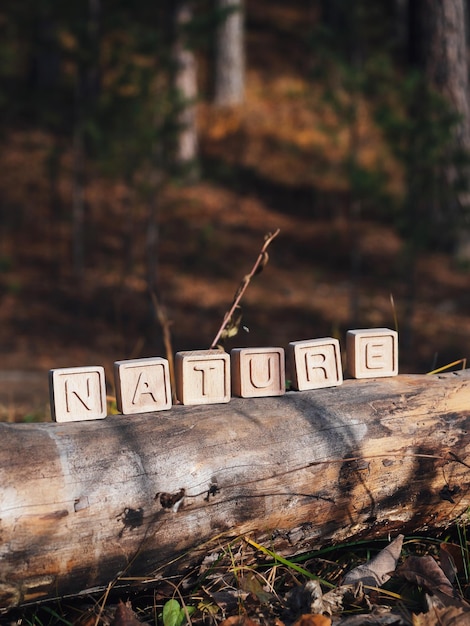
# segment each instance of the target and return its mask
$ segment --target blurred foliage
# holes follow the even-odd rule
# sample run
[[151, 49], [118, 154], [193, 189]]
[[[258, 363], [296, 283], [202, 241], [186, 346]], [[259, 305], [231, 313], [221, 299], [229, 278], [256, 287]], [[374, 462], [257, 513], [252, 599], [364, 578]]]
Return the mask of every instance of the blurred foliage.
[[[179, 114], [186, 103], [172, 86], [175, 3], [170, 0], [154, 3], [138, 0], [131, 4], [117, 0], [110, 5], [98, 0], [62, 2], [54, 0], [16, 2], [5, 0], [0, 11], [0, 133], [15, 127], [38, 128], [53, 134], [47, 149], [46, 168], [53, 195], [55, 181], [61, 176], [62, 156], [78, 135], [89, 175], [91, 171], [124, 181], [146, 203], [164, 182], [183, 173], [176, 169], [172, 155], [179, 130]], [[417, 248], [439, 247], [449, 249], [462, 222], [466, 218], [456, 206], [455, 195], [462, 190], [462, 173], [468, 164], [466, 156], [454, 150], [453, 133], [457, 119], [444, 100], [430, 89], [421, 73], [407, 64], [406, 14], [399, 14], [399, 3], [378, 3], [367, 0], [318, 0], [311, 5], [317, 16], [303, 42], [308, 52], [310, 80], [321, 84], [323, 100], [312, 105], [332, 108], [339, 122], [324, 131], [333, 137], [346, 130], [349, 144], [339, 172], [350, 188], [350, 205], [360, 203], [360, 214], [369, 213], [391, 221]], [[374, 163], [363, 164], [357, 153], [360, 142], [359, 111], [364, 100], [392, 155], [403, 172], [405, 191], [401, 198], [390, 192], [386, 170], [378, 157]], [[226, 16], [209, 0], [194, 0], [194, 17], [183, 33], [187, 44], [207, 59], [212, 53], [212, 35], [218, 23]], [[456, 173], [449, 179], [449, 167]]]
[[[171, 163], [167, 155], [177, 130], [178, 111], [184, 105], [171, 86], [172, 61], [171, 48], [174, 36], [172, 18], [175, 4], [167, 0], [154, 4], [138, 0], [131, 4], [117, 0], [110, 7], [99, 0], [63, 3], [56, 0], [45, 0], [39, 4], [29, 0], [20, 4], [7, 0], [0, 11], [0, 92], [0, 110], [10, 126], [30, 126], [51, 131], [59, 137], [69, 138], [79, 124], [84, 135], [87, 155], [97, 161], [108, 174], [129, 179], [136, 169], [154, 162], [159, 152], [165, 152], [165, 163]], [[213, 26], [213, 20], [199, 18], [192, 26], [187, 38], [189, 46], [208, 40], [206, 29]]]
[[[323, 21], [313, 31], [310, 44], [313, 58], [312, 79], [323, 86], [323, 104], [333, 110], [343, 125], [333, 127], [332, 133], [347, 129], [350, 136], [348, 152], [343, 163], [344, 174], [349, 183], [352, 202], [360, 201], [363, 212], [368, 209], [376, 217], [381, 215], [393, 223], [414, 249], [433, 249], [437, 247], [449, 251], [454, 243], [458, 230], [468, 217], [457, 207], [456, 194], [466, 190], [465, 170], [470, 165], [469, 156], [455, 146], [455, 127], [459, 120], [449, 103], [428, 84], [422, 70], [406, 62], [409, 24], [404, 24], [406, 16], [397, 14], [398, 3], [372, 3], [367, 0], [355, 0], [346, 3], [335, 0], [323, 3]], [[364, 167], [358, 159], [358, 109], [362, 100], [366, 100], [391, 153], [404, 173], [405, 191], [401, 196], [389, 193], [387, 176], [379, 160], [372, 166]]]
[[[376, 83], [375, 117], [394, 155], [402, 165], [405, 173], [406, 187], [405, 196], [396, 211], [395, 219], [400, 231], [419, 249], [436, 247], [450, 250], [455, 239], [455, 235], [464, 217], [453, 208], [455, 194], [464, 189], [463, 172], [470, 163], [467, 155], [455, 147], [454, 128], [458, 121], [458, 116], [452, 112], [444, 98], [431, 89], [419, 72], [410, 71], [399, 80], [389, 81], [394, 76], [386, 73]], [[449, 168], [455, 168], [455, 180], [449, 180]], [[392, 90], [389, 84], [396, 85]]]

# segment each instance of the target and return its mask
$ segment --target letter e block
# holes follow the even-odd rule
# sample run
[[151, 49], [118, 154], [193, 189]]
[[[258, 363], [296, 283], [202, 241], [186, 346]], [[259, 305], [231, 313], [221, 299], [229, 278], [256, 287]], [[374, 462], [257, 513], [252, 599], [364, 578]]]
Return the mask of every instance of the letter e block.
[[50, 398], [52, 419], [57, 422], [65, 422], [102, 419], [107, 416], [106, 395], [105, 374], [103, 366], [91, 367], [61, 368], [49, 370]]
[[189, 405], [221, 403], [230, 402], [230, 359], [228, 354], [219, 350], [197, 350], [195, 351], [185, 351], [176, 353], [175, 360], [176, 395], [182, 404]]
[[169, 365], [166, 359], [159, 357], [119, 361], [114, 363], [114, 368], [117, 406], [119, 411], [124, 414], [130, 414], [166, 410], [171, 408], [172, 404]]
[[394, 376], [398, 374], [398, 332], [385, 328], [376, 328], [370, 329], [351, 330], [347, 332], [347, 350], [348, 372], [355, 378], [370, 378]]
[[339, 340], [330, 337], [325, 338], [290, 342], [288, 348], [289, 373], [292, 379], [292, 387], [300, 391], [341, 385], [343, 381]]
[[252, 397], [279, 396], [285, 394], [285, 356], [283, 348], [265, 347], [261, 348], [236, 348], [231, 351], [232, 373], [232, 390], [235, 395], [247, 398]]

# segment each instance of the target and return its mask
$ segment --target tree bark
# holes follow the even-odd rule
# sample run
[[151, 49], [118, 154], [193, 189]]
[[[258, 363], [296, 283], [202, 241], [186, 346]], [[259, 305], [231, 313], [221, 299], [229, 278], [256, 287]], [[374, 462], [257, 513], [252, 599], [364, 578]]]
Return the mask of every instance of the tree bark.
[[173, 60], [175, 68], [174, 77], [174, 86], [179, 98], [179, 111], [178, 120], [179, 128], [176, 144], [176, 163], [182, 169], [182, 174], [186, 181], [191, 182], [197, 178], [198, 137], [197, 132], [197, 117], [196, 102], [198, 93], [197, 80], [197, 64], [195, 55], [188, 45], [186, 29], [193, 18], [193, 13], [190, 0], [177, 0], [174, 11], [175, 33], [175, 42], [173, 48]]
[[219, 25], [216, 33], [214, 103], [219, 106], [235, 106], [242, 103], [244, 99], [245, 73], [244, 42], [244, 17], [243, 0], [217, 0], [216, 5], [220, 12], [229, 12]]
[[408, 375], [376, 380], [349, 380], [334, 388], [289, 393], [277, 398], [233, 399], [227, 404], [191, 407], [177, 406], [168, 411], [130, 416], [113, 416], [94, 422], [23, 424], [0, 424], [0, 608], [6, 608], [47, 599], [103, 589], [111, 581], [124, 586], [126, 576], [153, 577], [185, 567], [210, 549], [210, 539], [248, 534], [286, 556], [352, 538], [374, 538], [391, 533], [445, 527], [470, 507], [470, 370], [442, 375]]
[[[470, 154], [470, 116], [469, 87], [469, 69], [467, 47], [467, 18], [464, 0], [410, 0], [410, 61], [423, 68], [430, 84], [445, 97], [454, 113], [459, 117], [454, 127], [454, 148], [461, 153]], [[462, 176], [466, 179], [464, 186], [468, 187], [470, 175], [468, 165], [459, 172], [457, 166], [451, 162], [446, 171], [446, 179], [450, 188], [454, 189], [453, 198], [448, 202], [446, 207], [440, 207], [446, 221], [454, 226], [455, 256], [462, 261], [468, 261], [470, 257], [470, 189], [458, 190], [459, 180]]]

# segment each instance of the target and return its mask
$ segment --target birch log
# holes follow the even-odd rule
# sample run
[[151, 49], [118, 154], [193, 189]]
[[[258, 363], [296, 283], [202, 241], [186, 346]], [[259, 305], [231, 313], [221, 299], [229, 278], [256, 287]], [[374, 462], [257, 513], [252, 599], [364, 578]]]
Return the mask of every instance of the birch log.
[[277, 398], [233, 399], [227, 404], [194, 407], [176, 406], [169, 411], [128, 416], [112, 416], [93, 422], [22, 424], [0, 424], [0, 609], [103, 589], [111, 580], [136, 576], [153, 578], [172, 566], [182, 569], [192, 555], [207, 553], [209, 540], [222, 534], [228, 537], [249, 534], [285, 556], [347, 539], [386, 536], [390, 533], [445, 527], [470, 507], [470, 370], [442, 375], [407, 375], [375, 380], [347, 380], [341, 387], [292, 393]]

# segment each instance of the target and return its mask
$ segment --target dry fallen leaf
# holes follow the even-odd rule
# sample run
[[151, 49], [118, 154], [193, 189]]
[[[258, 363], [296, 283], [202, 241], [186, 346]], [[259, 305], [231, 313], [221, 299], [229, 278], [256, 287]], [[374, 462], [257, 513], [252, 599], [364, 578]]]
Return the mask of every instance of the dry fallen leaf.
[[136, 616], [133, 610], [130, 602], [124, 603], [120, 600], [117, 606], [114, 617], [111, 623], [111, 626], [143, 626], [143, 624]]
[[366, 611], [371, 610], [371, 604], [369, 598], [364, 592], [362, 583], [351, 585], [342, 585], [335, 588], [324, 594], [323, 593], [319, 582], [315, 580], [311, 580], [299, 587], [296, 587], [289, 592], [286, 597], [286, 604], [289, 616], [292, 620], [296, 619], [298, 615], [305, 614], [309, 611], [312, 614], [334, 615], [342, 613], [346, 607], [354, 606], [356, 610], [360, 606]]
[[370, 613], [364, 614], [348, 615], [342, 616], [339, 620], [334, 622], [334, 626], [410, 626], [410, 621], [406, 615], [393, 611], [386, 607], [374, 607]]
[[438, 590], [442, 594], [452, 598], [459, 598], [458, 594], [433, 557], [429, 555], [425, 556], [410, 556], [405, 561], [396, 571], [396, 575], [406, 579], [407, 581], [424, 588], [431, 594], [435, 594]]
[[404, 537], [403, 535], [398, 535], [394, 541], [393, 541], [367, 563], [356, 567], [346, 574], [343, 581], [343, 585], [354, 584], [361, 582], [364, 586], [380, 587], [389, 579], [391, 574], [395, 571], [398, 560], [400, 556]]
[[273, 600], [275, 596], [270, 592], [265, 590], [262, 585], [260, 581], [253, 573], [249, 572], [248, 574], [241, 579], [241, 587], [243, 591], [253, 594], [262, 604], [267, 604]]
[[440, 544], [440, 550], [439, 554], [441, 566], [446, 576], [450, 582], [454, 582], [457, 574], [461, 574], [465, 572], [462, 550], [462, 546], [448, 542]]
[[296, 620], [293, 626], [331, 626], [331, 619], [320, 614], [304, 614], [300, 618]]
[[417, 615], [413, 615], [412, 626], [468, 626], [470, 623], [469, 613], [465, 611], [460, 607], [450, 606], [451, 607], [434, 608], [427, 612]]
[[228, 590], [209, 592], [210, 597], [225, 614], [230, 613], [236, 611], [238, 607], [241, 600], [245, 600], [249, 593], [239, 590], [230, 589]]
[[315, 613], [324, 613], [323, 594], [319, 581], [315, 580], [309, 580], [303, 585], [294, 587], [286, 596], [286, 605], [291, 615], [292, 620], [296, 619], [300, 614]]
[[362, 609], [365, 611], [370, 611], [372, 607], [368, 594], [365, 591], [361, 581], [353, 585], [341, 585], [323, 595], [323, 607], [322, 612], [330, 615], [342, 613], [347, 608], [354, 607], [355, 610]]
[[226, 619], [218, 625], [221, 626], [260, 626], [258, 622], [255, 622], [248, 617], [244, 615], [240, 616], [238, 615], [236, 616], [232, 616]]

